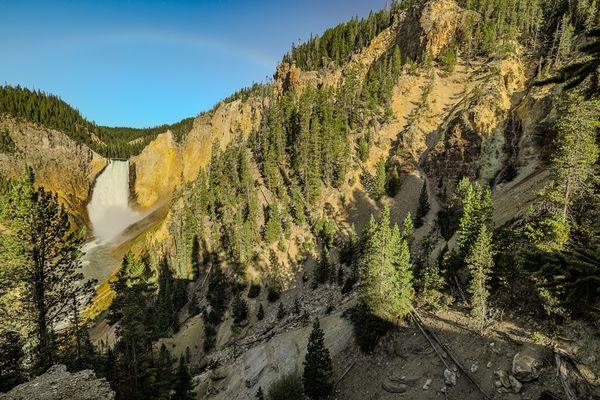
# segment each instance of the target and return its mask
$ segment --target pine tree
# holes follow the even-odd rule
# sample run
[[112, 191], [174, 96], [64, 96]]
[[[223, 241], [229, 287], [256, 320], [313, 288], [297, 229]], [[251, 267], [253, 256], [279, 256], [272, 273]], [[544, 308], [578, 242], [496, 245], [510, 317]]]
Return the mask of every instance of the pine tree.
[[491, 225], [493, 208], [490, 187], [482, 188], [478, 182], [473, 183], [467, 178], [463, 178], [457, 187], [453, 198], [462, 205], [462, 215], [459, 222], [458, 233], [458, 240], [459, 250], [463, 258], [470, 253], [470, 250], [480, 230], [482, 225]]
[[373, 193], [373, 199], [378, 200], [385, 194], [386, 190], [386, 175], [385, 160], [382, 156], [378, 161], [377, 166], [377, 170], [374, 182]]
[[299, 315], [300, 315], [302, 310], [301, 311], [301, 306], [299, 301], [297, 297], [294, 300], [294, 306], [293, 310], [294, 314]]
[[468, 269], [471, 275], [468, 291], [471, 296], [471, 306], [472, 304], [471, 316], [474, 325], [482, 334], [487, 324], [489, 315], [488, 310], [489, 284], [490, 276], [493, 266], [492, 241], [492, 235], [487, 225], [482, 224], [479, 232], [469, 254], [465, 260]]
[[560, 28], [559, 32], [557, 32], [559, 36], [558, 39], [558, 47], [557, 49], [554, 63], [555, 67], [559, 67], [563, 60], [565, 60], [568, 55], [571, 51], [572, 44], [574, 32], [574, 27], [571, 25], [569, 16], [565, 13], [561, 21]]
[[326, 283], [330, 277], [332, 268], [331, 260], [328, 249], [325, 246], [315, 268], [314, 278], [314, 282], [315, 288], [319, 284]]
[[402, 238], [410, 243], [410, 240], [411, 242], [414, 231], [414, 226], [412, 218], [410, 211], [408, 211], [405, 217], [403, 224], [402, 234]]
[[133, 400], [140, 400], [154, 397], [157, 387], [157, 372], [154, 367], [153, 350], [153, 345], [160, 335], [161, 331], [155, 317], [156, 310], [155, 287], [146, 280], [148, 266], [143, 259], [128, 253], [124, 258], [115, 280], [110, 285], [116, 294], [109, 308], [109, 313], [107, 319], [112, 326], [118, 323], [114, 353], [117, 365], [115, 373], [116, 379], [111, 382], [112, 387], [117, 393], [119, 398], [125, 398]]
[[524, 262], [525, 269], [533, 274], [546, 310], [553, 314], [564, 316], [593, 316], [594, 305], [600, 300], [600, 247], [580, 248], [558, 251], [535, 251], [526, 255]]
[[391, 197], [394, 197], [398, 192], [400, 188], [400, 176], [397, 165], [394, 165], [389, 175], [388, 180], [386, 185], [387, 191], [387, 195]]
[[427, 190], [427, 184], [425, 181], [422, 186], [418, 202], [418, 206], [416, 214], [415, 223], [415, 228], [420, 228], [423, 224], [423, 220], [429, 211], [430, 207]]
[[582, 46], [579, 50], [583, 55], [579, 60], [571, 63], [561, 68], [555, 76], [540, 81], [535, 84], [540, 85], [544, 85], [552, 83], [565, 83], [564, 88], [567, 90], [575, 88], [585, 82], [589, 76], [591, 82], [583, 89], [587, 97], [597, 97], [600, 90], [600, 79], [596, 71], [600, 68], [600, 28], [590, 31], [589, 36], [595, 40], [587, 45]]
[[401, 55], [400, 50], [398, 45], [397, 44], [394, 48], [392, 56], [392, 72], [394, 76], [394, 77], [398, 77], [401, 75], [402, 71], [402, 66]]
[[240, 297], [239, 293], [234, 296], [232, 307], [232, 312], [234, 319], [234, 321], [237, 325], [246, 319], [248, 315], [248, 306], [245, 300]]
[[261, 304], [260, 302], [259, 307], [257, 314], [257, 318], [260, 322], [264, 317], [264, 309], [262, 303]]
[[264, 394], [262, 388], [263, 387], [259, 387], [257, 392], [256, 393], [256, 397], [255, 395], [256, 400], [265, 400]]
[[2, 357], [0, 360], [0, 392], [6, 392], [24, 381], [25, 377], [23, 364], [23, 360], [25, 355], [23, 349], [24, 344], [23, 339], [19, 333], [15, 331], [10, 330], [0, 332], [0, 353]]
[[595, 140], [597, 134], [598, 120], [600, 116], [600, 105], [587, 101], [581, 98], [573, 96], [567, 100], [567, 105], [563, 106], [562, 117], [556, 122], [557, 135], [554, 141], [554, 151], [550, 161], [551, 179], [546, 189], [545, 197], [559, 208], [558, 212], [562, 221], [567, 222], [573, 199], [585, 192], [590, 190], [591, 186], [590, 178], [594, 175], [594, 166], [599, 155], [599, 148]]
[[332, 382], [332, 364], [329, 352], [324, 343], [324, 334], [320, 327], [318, 318], [313, 325], [313, 329], [310, 335], [307, 347], [307, 352], [303, 364], [304, 366], [303, 377], [304, 393], [311, 399], [320, 399], [327, 398], [333, 389]]
[[9, 234], [0, 235], [1, 255], [4, 267], [0, 273], [0, 290], [2, 294], [16, 291], [21, 294], [19, 301], [0, 311], [9, 313], [11, 321], [19, 314], [17, 320], [23, 321], [32, 336], [27, 341], [35, 344], [32, 356], [37, 371], [44, 371], [54, 360], [56, 356], [53, 327], [66, 316], [73, 298], [89, 298], [95, 282], [85, 281], [80, 269], [81, 247], [83, 243], [83, 236], [78, 232], [72, 232], [67, 213], [64, 207], [59, 204], [57, 195], [47, 191], [42, 187], [34, 188], [35, 177], [32, 169], [28, 167], [21, 178], [13, 184], [0, 213], [0, 221]]
[[157, 377], [156, 394], [156, 399], [170, 399], [170, 395], [171, 389], [174, 384], [173, 361], [171, 355], [164, 344], [162, 342], [156, 362]]
[[181, 356], [179, 362], [175, 378], [174, 387], [173, 386], [174, 393], [171, 399], [174, 400], [194, 400], [195, 396], [192, 390], [193, 390], [192, 378], [189, 371], [188, 367], [183, 356]]
[[286, 315], [286, 310], [284, 304], [283, 306], [283, 302], [280, 302], [279, 305], [277, 315], [277, 319], [279, 320], [283, 319]]
[[266, 224], [265, 229], [264, 237], [267, 244], [270, 244], [278, 240], [281, 235], [281, 219], [279, 211], [277, 204], [273, 204], [270, 208], [270, 213], [269, 218]]
[[402, 237], [397, 225], [390, 227], [390, 213], [387, 207], [383, 211], [381, 220], [378, 224], [372, 216], [369, 226], [365, 230], [364, 246], [359, 269], [360, 278], [359, 285], [359, 300], [363, 309], [381, 319], [394, 322], [401, 318], [411, 311], [414, 292], [412, 285], [412, 266], [410, 260], [410, 254], [407, 242]]

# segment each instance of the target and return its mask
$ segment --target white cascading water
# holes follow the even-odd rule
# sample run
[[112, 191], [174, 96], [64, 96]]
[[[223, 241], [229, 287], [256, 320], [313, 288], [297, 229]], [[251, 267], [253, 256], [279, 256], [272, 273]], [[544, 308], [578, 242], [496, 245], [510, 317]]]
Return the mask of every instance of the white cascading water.
[[92, 197], [87, 207], [90, 220], [93, 230], [95, 238], [100, 241], [105, 243], [114, 239], [129, 226], [142, 218], [143, 214], [137, 212], [130, 208], [129, 203], [129, 162], [122, 160], [110, 160], [104, 171], [100, 175], [97, 179], [92, 193]]
[[129, 206], [129, 162], [122, 160], [109, 160], [108, 164], [102, 173], [97, 178], [87, 210], [94, 236], [94, 240], [85, 244], [82, 249], [84, 254], [82, 258], [82, 273], [86, 279], [95, 279], [99, 285], [106, 280], [119, 265], [120, 260], [113, 258], [111, 252], [118, 244], [119, 235], [132, 224], [143, 218], [147, 214], [134, 211]]

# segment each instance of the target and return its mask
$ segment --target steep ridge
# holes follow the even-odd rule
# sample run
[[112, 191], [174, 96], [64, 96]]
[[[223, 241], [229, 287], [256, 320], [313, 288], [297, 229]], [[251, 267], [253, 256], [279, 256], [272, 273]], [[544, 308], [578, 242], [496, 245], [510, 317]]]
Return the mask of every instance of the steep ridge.
[[261, 104], [255, 98], [244, 102], [237, 100], [227, 103], [220, 103], [211, 111], [200, 115], [195, 119], [191, 130], [179, 144], [175, 141], [170, 131], [161, 134], [153, 141], [149, 143], [139, 155], [132, 157], [131, 161], [134, 171], [135, 181], [133, 185], [133, 195], [138, 205], [145, 209], [150, 208], [161, 200], [169, 199], [173, 191], [184, 182], [193, 181], [198, 175], [200, 169], [205, 167], [210, 159], [213, 146], [215, 142], [221, 150], [239, 134], [245, 137], [259, 124]]
[[85, 145], [77, 143], [62, 132], [51, 129], [47, 129], [31, 123], [18, 121], [7, 116], [0, 116], [0, 130], [10, 137], [14, 143], [14, 149], [9, 152], [0, 152], [0, 175], [7, 177], [19, 177], [26, 165], [31, 165], [36, 173], [36, 183], [56, 193], [76, 220], [80, 226], [86, 225], [88, 221], [86, 205], [92, 190], [94, 180], [107, 164], [106, 159], [100, 156]]
[[[264, 92], [219, 103], [212, 111], [197, 116], [189, 133], [181, 138], [169, 130], [159, 135], [131, 160], [131, 200], [143, 210], [162, 204], [169, 208], [166, 216], [137, 238], [132, 250], [147, 257], [154, 274], [164, 260], [175, 277], [187, 279], [186, 294], [199, 302], [200, 315], [191, 311], [191, 301], [181, 307], [165, 338], [158, 340], [177, 356], [186, 356], [193, 372], [198, 398], [233, 399], [253, 398], [259, 387], [265, 389], [285, 373], [301, 370], [311, 318], [319, 316], [333, 360], [337, 397], [352, 400], [369, 398], [394, 399], [402, 392], [406, 398], [481, 398], [482, 394], [458, 372], [458, 384], [449, 384], [443, 355], [438, 358], [411, 319], [400, 323], [372, 353], [362, 354], [353, 337], [348, 311], [358, 302], [355, 290], [343, 294], [333, 281], [314, 287], [309, 280], [321, 260], [318, 248], [322, 233], [314, 228], [323, 218], [332, 220], [337, 232], [331, 256], [335, 263], [340, 259], [340, 244], [354, 227], [360, 233], [372, 215], [379, 216], [385, 205], [391, 209], [391, 222], [401, 224], [408, 212], [416, 214], [420, 190], [424, 184], [431, 204], [423, 225], [415, 231], [412, 253], [415, 258], [427, 243], [426, 258], [436, 259], [443, 245], [455, 250], [457, 237], [445, 237], [440, 221], [460, 178], [466, 177], [491, 187], [494, 204], [493, 221], [497, 227], [524, 215], [549, 177], [541, 158], [545, 150], [544, 133], [557, 118], [556, 105], [561, 94], [560, 87], [532, 87], [537, 68], [517, 46], [513, 55], [504, 58], [466, 57], [460, 51], [452, 69], [435, 59], [457, 40], [465, 20], [479, 18], [450, 0], [432, 0], [400, 12], [392, 24], [342, 66], [310, 72], [284, 62], [278, 66], [272, 85], [265, 85]], [[260, 162], [245, 143], [259, 128], [269, 100], [324, 87], [339, 91], [352, 72], [362, 82], [381, 59], [397, 47], [407, 60], [391, 91], [390, 116], [372, 120], [347, 135], [353, 145], [368, 133], [371, 139], [367, 158], [359, 160], [354, 149], [350, 153], [351, 165], [339, 187], [324, 186], [314, 205], [307, 212], [307, 220], [296, 224], [288, 213], [279, 218], [287, 229], [271, 242], [261, 242], [244, 266], [220, 244], [229, 240], [239, 247], [250, 231], [242, 230], [242, 235], [228, 238], [224, 222], [215, 233], [209, 217], [187, 207], [192, 195], [203, 196], [190, 190], [207, 183], [199, 180], [214, 155], [247, 155], [246, 178], [257, 191], [258, 229], [261, 238], [279, 200], [277, 190], [270, 190]], [[581, 368], [594, 384], [600, 381], [596, 359], [580, 349], [599, 349], [588, 325], [577, 322], [568, 323], [572, 338], [564, 339], [542, 335], [538, 308], [512, 307], [501, 314], [488, 334], [480, 335], [468, 327], [469, 300], [457, 301], [451, 308], [422, 315], [425, 322], [439, 333], [491, 396], [511, 398], [538, 398], [544, 390], [561, 391], [560, 382], [554, 377], [550, 346], [559, 344], [578, 355], [576, 368]], [[213, 347], [207, 346], [209, 313], [214, 309], [207, 296], [214, 269], [235, 280], [232, 291], [243, 297], [248, 283], [264, 288], [257, 298], [248, 296], [248, 317], [236, 324], [233, 307], [226, 308], [213, 333]], [[497, 380], [498, 372], [514, 371], [514, 359], [525, 353], [545, 366], [540, 379], [517, 390]], [[371, 195], [370, 178], [376, 175], [382, 158], [388, 171], [396, 167], [400, 173], [399, 191], [375, 201]], [[116, 328], [102, 319], [92, 332], [93, 339], [114, 345]], [[196, 229], [194, 243], [206, 251], [200, 258], [202, 272], [192, 270], [189, 230]], [[284, 290], [278, 303], [267, 299], [275, 270]], [[453, 295], [464, 297], [460, 280], [462, 271], [452, 276]], [[280, 165], [285, 187], [292, 196], [293, 176]], [[220, 217], [236, 227], [233, 213]], [[187, 217], [196, 225], [192, 228], [185, 225]], [[264, 320], [256, 315], [264, 305]], [[217, 159], [228, 167], [229, 158]], [[282, 317], [277, 305], [287, 311]]]
[[[372, 214], [378, 214], [383, 206], [390, 206], [392, 222], [401, 222], [408, 211], [415, 214], [421, 185], [427, 184], [431, 209], [424, 224], [415, 234], [416, 242], [428, 236], [439, 249], [445, 243], [437, 232], [437, 213], [448, 201], [459, 179], [464, 176], [494, 185], [495, 223], [501, 224], [525, 211], [547, 176], [539, 159], [541, 153], [540, 126], [551, 123], [555, 91], [530, 87], [531, 71], [523, 58], [518, 55], [490, 65], [485, 59], [473, 59], [469, 63], [460, 58], [451, 73], [438, 66], [422, 67], [416, 72], [405, 70], [394, 88], [391, 105], [393, 117], [374, 131], [374, 145], [361, 169], [355, 169], [340, 190], [326, 189], [319, 203], [335, 221], [339, 232], [347, 232], [353, 223], [359, 232]], [[217, 332], [217, 351], [207, 354], [201, 351], [203, 323], [201, 315], [187, 320], [179, 333], [163, 341], [182, 355], [187, 347], [194, 349], [191, 364], [202, 370], [210, 359], [222, 367], [199, 373], [197, 391], [201, 397], [220, 399], [252, 397], [259, 387], [268, 387], [278, 376], [299, 369], [308, 328], [306, 322], [293, 316], [278, 320], [274, 306], [266, 306], [266, 323], [250, 318], [247, 326], [233, 333], [230, 313]], [[279, 262], [289, 265], [287, 272], [295, 276], [281, 301], [289, 307], [298, 298], [303, 308], [318, 315], [322, 310], [318, 304], [331, 302], [339, 305], [335, 313], [322, 319], [326, 342], [332, 353], [337, 377], [344, 374], [349, 365], [359, 364], [355, 371], [365, 371], [370, 366], [379, 372], [367, 379], [360, 377], [361, 372], [354, 372], [338, 389], [339, 398], [362, 399], [377, 390], [380, 398], [396, 398], [382, 392], [380, 386], [385, 374], [398, 375], [391, 365], [402, 370], [415, 387], [408, 390], [414, 398], [437, 398], [444, 376], [422, 367], [417, 355], [408, 355], [410, 366], [398, 364], [398, 358], [425, 346], [418, 339], [405, 339], [419, 334], [414, 326], [405, 326], [373, 355], [361, 356], [351, 337], [351, 328], [341, 314], [355, 303], [355, 297], [338, 298], [334, 288], [313, 290], [298, 281], [300, 272], [290, 259], [289, 248], [287, 257], [278, 257]], [[411, 8], [343, 68], [365, 70], [396, 43], [401, 44], [402, 50], [420, 60], [424, 55], [438, 52], [453, 41], [465, 13], [453, 1], [429, 1], [422, 9]], [[459, 312], [452, 311], [447, 314], [448, 321], [432, 318], [426, 319], [459, 346], [461, 357], [473, 357], [503, 369], [519, 346], [536, 346], [526, 339], [518, 345], [500, 336], [489, 340], [502, 342], [502, 348], [507, 354], [485, 351], [475, 356], [463, 341], [470, 341], [451, 322], [465, 317]], [[283, 64], [276, 73], [275, 90], [281, 92], [293, 89], [299, 91], [321, 84], [337, 87], [343, 79], [341, 69], [334, 71], [305, 71]], [[359, 177], [366, 171], [374, 176], [380, 156], [401, 167], [403, 181], [396, 196], [377, 201], [372, 200]], [[455, 397], [474, 398], [479, 394], [464, 382], [452, 392]], [[512, 320], [501, 328], [525, 335], [531, 324]], [[518, 173], [508, 182], [497, 178], [512, 158]], [[421, 387], [428, 380], [432, 378], [437, 390], [424, 393]], [[481, 373], [480, 379], [493, 380], [493, 369]], [[302, 230], [299, 234], [292, 230], [293, 238], [303, 238], [310, 233]], [[256, 313], [256, 303], [250, 303], [250, 316]], [[490, 344], [478, 339], [483, 349]], [[546, 383], [531, 389], [539, 392]], [[431, 364], [437, 365], [438, 361], [432, 356]], [[170, 235], [165, 228], [161, 235]]]

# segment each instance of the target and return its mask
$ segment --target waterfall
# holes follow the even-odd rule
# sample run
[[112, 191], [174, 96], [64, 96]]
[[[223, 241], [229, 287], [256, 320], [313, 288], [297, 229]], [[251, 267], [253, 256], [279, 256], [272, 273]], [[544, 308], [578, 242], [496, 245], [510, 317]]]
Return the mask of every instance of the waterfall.
[[129, 161], [119, 160], [110, 160], [104, 171], [100, 175], [97, 179], [92, 193], [92, 197], [87, 207], [89, 217], [96, 240], [106, 243], [114, 239], [129, 226], [143, 217], [143, 214], [135, 211], [129, 207]]

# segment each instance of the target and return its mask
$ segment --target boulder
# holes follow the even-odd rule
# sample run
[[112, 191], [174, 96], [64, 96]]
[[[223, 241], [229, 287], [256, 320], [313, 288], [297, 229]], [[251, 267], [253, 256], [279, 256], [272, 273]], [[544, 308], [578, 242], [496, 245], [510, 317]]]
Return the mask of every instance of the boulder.
[[66, 399], [71, 400], [111, 400], [115, 399], [115, 394], [110, 385], [104, 378], [98, 379], [93, 371], [89, 370], [85, 370], [74, 373], [69, 373], [64, 365], [54, 365], [45, 373], [26, 383], [17, 386], [7, 393], [0, 395], [0, 400], [62, 400]]
[[522, 382], [527, 382], [532, 381], [538, 378], [541, 372], [541, 368], [543, 363], [534, 356], [532, 354], [528, 354], [524, 352], [520, 352], [514, 355], [512, 366], [512, 375], [517, 379]]
[[514, 376], [510, 375], [509, 374], [509, 379], [510, 385], [514, 393], [518, 393], [521, 391], [522, 387], [522, 385]]
[[227, 377], [228, 373], [228, 366], [222, 366], [211, 371], [211, 372], [210, 376], [211, 380], [216, 381], [221, 380]]
[[506, 371], [502, 370], [498, 370], [494, 372], [494, 374], [499, 382], [501, 383], [501, 386], [508, 389], [511, 388], [511, 384], [508, 373]]
[[448, 369], [445, 369], [444, 372], [444, 381], [446, 385], [455, 386], [457, 381], [457, 378], [456, 373]]
[[401, 383], [397, 381], [393, 381], [389, 379], [386, 379], [382, 384], [382, 388], [386, 391], [390, 393], [403, 393], [407, 391], [408, 389], [408, 385]]

